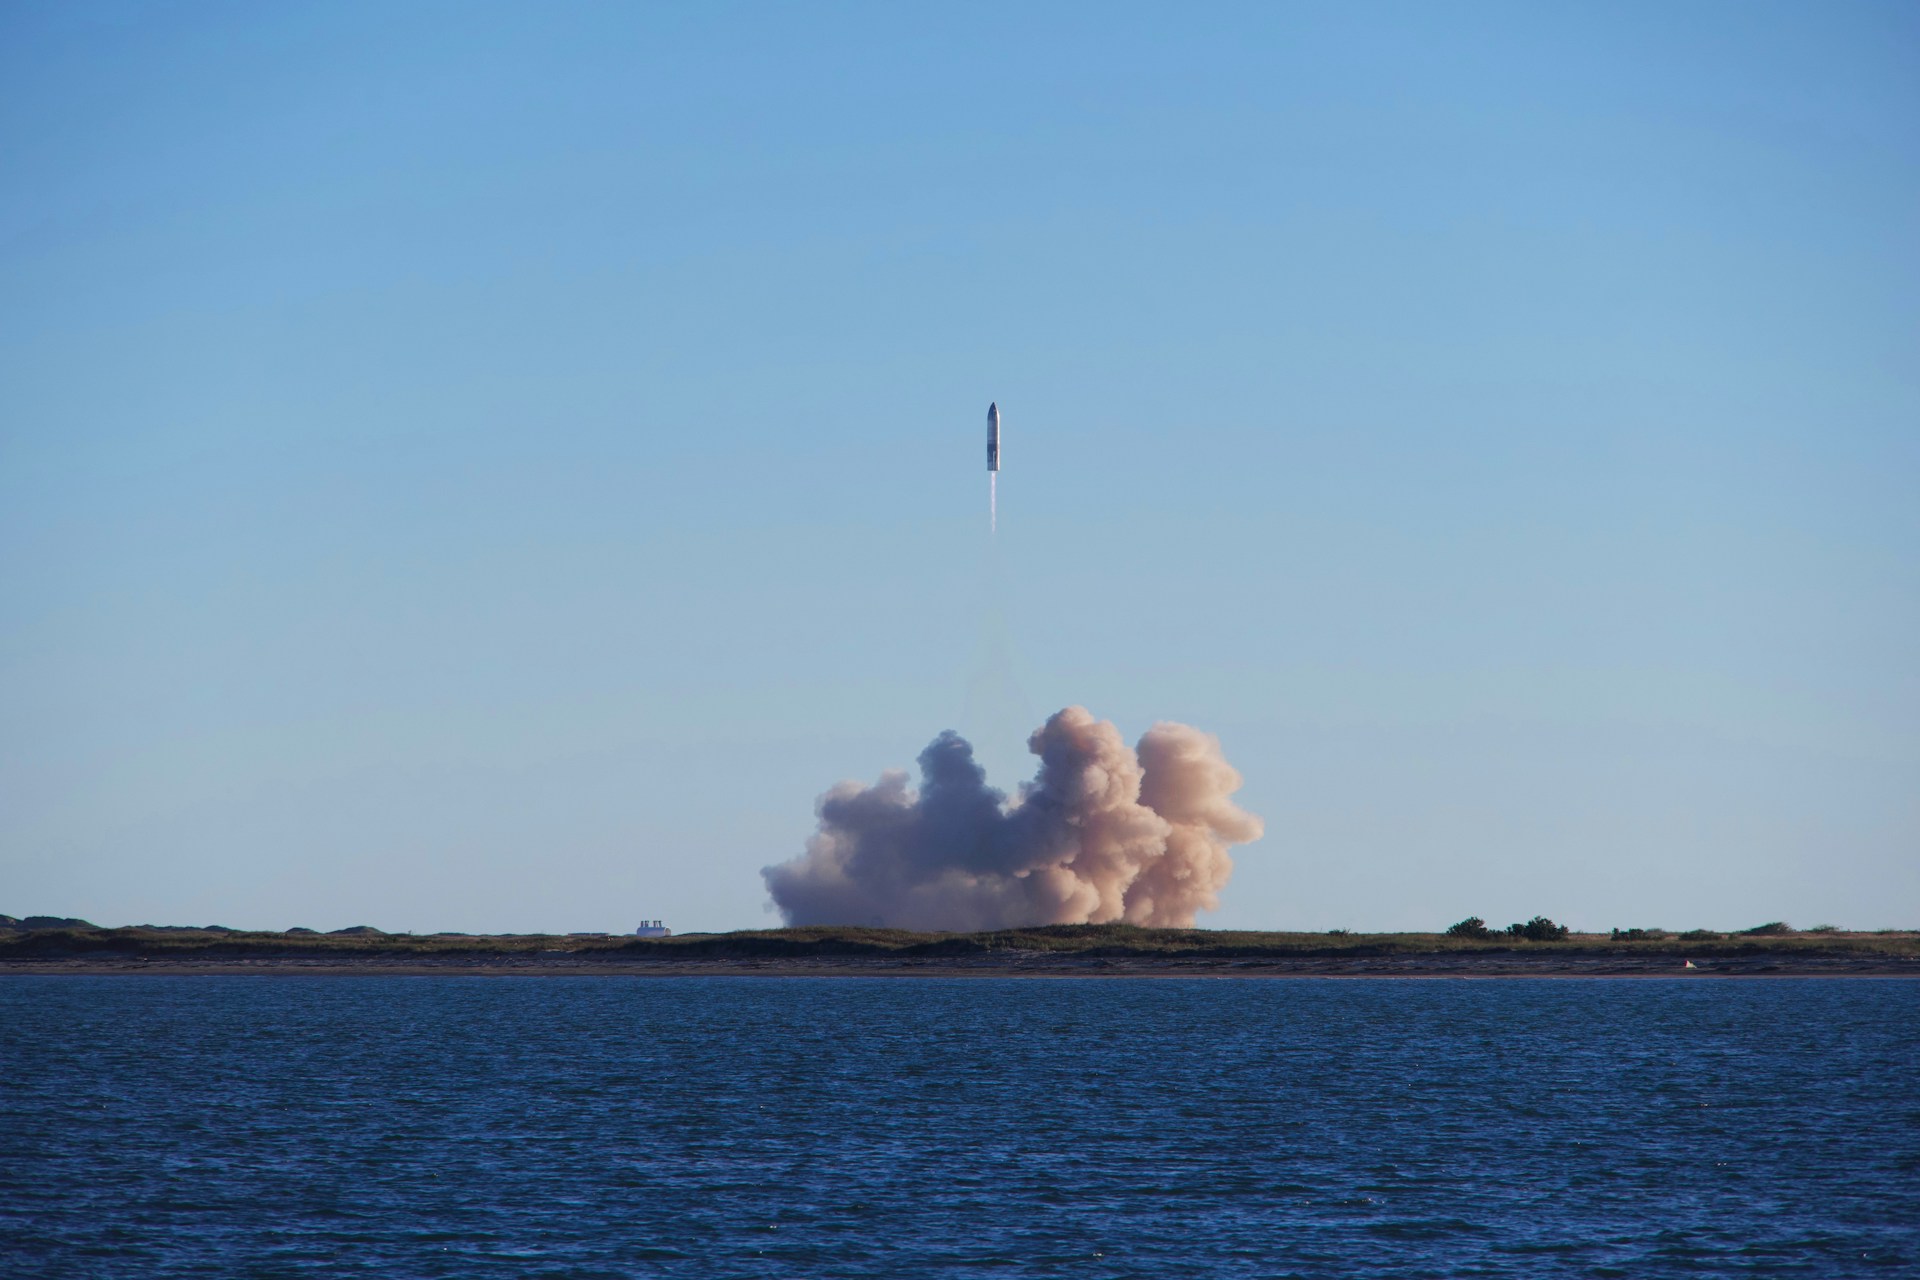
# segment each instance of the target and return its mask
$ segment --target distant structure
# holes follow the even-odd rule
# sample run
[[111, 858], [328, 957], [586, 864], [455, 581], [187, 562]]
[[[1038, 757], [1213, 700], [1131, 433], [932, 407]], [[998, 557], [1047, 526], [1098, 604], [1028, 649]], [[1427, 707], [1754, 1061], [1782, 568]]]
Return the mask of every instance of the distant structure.
[[671, 932], [661, 920], [644, 921], [635, 931], [635, 936], [650, 938], [658, 938], [671, 936]]

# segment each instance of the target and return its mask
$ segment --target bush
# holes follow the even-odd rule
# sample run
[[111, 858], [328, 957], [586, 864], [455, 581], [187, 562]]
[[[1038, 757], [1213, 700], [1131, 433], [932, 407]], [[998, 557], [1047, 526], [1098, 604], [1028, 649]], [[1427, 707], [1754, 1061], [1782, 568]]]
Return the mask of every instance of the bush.
[[1681, 933], [1680, 938], [1685, 941], [1723, 941], [1724, 935], [1714, 931], [1705, 929], [1694, 929]]
[[1488, 928], [1481, 917], [1472, 916], [1451, 926], [1446, 931], [1446, 936], [1479, 940], [1487, 940], [1497, 935]]
[[1741, 931], [1744, 936], [1762, 936], [1766, 937], [1791, 935], [1796, 931], [1785, 922], [1773, 921]]
[[1806, 931], [1813, 934], [1834, 934], [1842, 931], [1838, 926], [1831, 924], [1817, 924]]
[[1666, 939], [1669, 935], [1664, 929], [1654, 928], [1636, 928], [1622, 929], [1615, 927], [1611, 932], [1611, 939], [1615, 941], [1656, 941]]
[[1544, 916], [1537, 916], [1525, 924], [1516, 923], [1509, 926], [1506, 931], [1509, 936], [1534, 941], [1562, 941], [1569, 935], [1569, 928], [1555, 923]]

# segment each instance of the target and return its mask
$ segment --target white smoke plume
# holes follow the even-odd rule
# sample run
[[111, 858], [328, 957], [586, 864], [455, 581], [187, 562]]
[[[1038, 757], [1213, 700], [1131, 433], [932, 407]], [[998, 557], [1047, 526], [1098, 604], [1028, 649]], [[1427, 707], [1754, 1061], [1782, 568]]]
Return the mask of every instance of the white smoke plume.
[[1213, 736], [1177, 723], [1156, 723], [1131, 750], [1114, 725], [1077, 706], [1059, 711], [1027, 740], [1040, 768], [1012, 802], [988, 785], [967, 741], [952, 731], [943, 732], [919, 756], [922, 784], [916, 792], [905, 771], [887, 771], [873, 787], [844, 781], [819, 798], [819, 826], [801, 857], [762, 870], [773, 900], [789, 924], [880, 924], [917, 930], [968, 931], [1043, 924], [1112, 922], [1191, 927], [1199, 910], [1214, 908], [1233, 867], [1227, 847], [1260, 838], [1263, 823], [1229, 799], [1242, 783]]

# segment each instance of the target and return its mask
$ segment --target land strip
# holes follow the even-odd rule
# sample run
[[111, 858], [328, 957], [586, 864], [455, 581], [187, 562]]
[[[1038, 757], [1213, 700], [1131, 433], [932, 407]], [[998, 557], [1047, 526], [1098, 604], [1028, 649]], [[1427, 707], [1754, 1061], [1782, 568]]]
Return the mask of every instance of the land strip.
[[601, 935], [395, 935], [364, 928], [332, 934], [242, 932], [212, 928], [17, 928], [0, 931], [0, 974], [538, 975], [718, 976], [1251, 977], [1653, 977], [1920, 976], [1920, 933], [1803, 932], [1620, 938], [1580, 933], [1563, 940], [1469, 939], [1437, 934], [1309, 934], [1097, 926], [1058, 926], [968, 934], [932, 934], [873, 928], [801, 928], [648, 938]]

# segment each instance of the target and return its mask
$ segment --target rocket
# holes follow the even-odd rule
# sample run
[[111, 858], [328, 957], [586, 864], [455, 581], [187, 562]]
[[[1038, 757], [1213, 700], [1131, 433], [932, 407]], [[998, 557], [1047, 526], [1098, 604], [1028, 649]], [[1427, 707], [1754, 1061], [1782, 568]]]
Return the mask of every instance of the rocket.
[[990, 405], [987, 416], [987, 467], [990, 472], [997, 472], [1000, 468], [1000, 417], [996, 402]]

